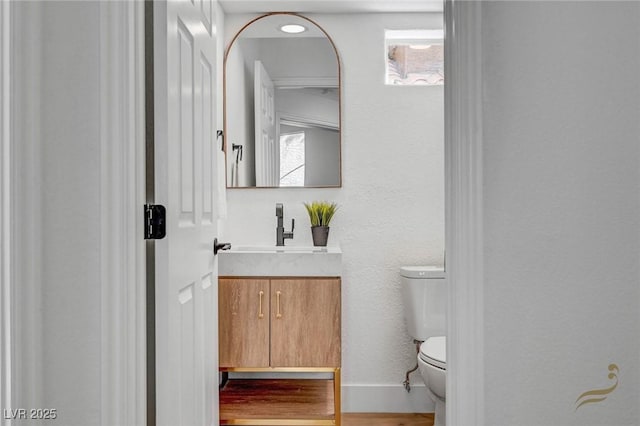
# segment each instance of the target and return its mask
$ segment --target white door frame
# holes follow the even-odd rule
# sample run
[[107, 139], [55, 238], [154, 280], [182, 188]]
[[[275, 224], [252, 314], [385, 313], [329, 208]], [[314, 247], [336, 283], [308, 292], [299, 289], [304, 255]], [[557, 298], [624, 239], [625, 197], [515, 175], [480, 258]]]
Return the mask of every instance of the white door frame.
[[[138, 2], [105, 2], [103, 6], [106, 27], [101, 30], [101, 48], [106, 68], [100, 89], [104, 97], [102, 138], [103, 168], [102, 203], [115, 213], [112, 223], [102, 225], [104, 262], [101, 277], [104, 301], [102, 343], [106, 362], [103, 368], [103, 424], [145, 424], [144, 319], [140, 317], [145, 301], [134, 284], [145, 274], [139, 239], [142, 215], [134, 211], [140, 207], [142, 199], [143, 141], [143, 88], [140, 48], [143, 44], [143, 17]], [[447, 267], [450, 279], [448, 307], [448, 347], [447, 414], [449, 424], [461, 426], [482, 425], [484, 420], [483, 303], [481, 64], [481, 2], [445, 0], [445, 69], [447, 82], [445, 86], [446, 130], [445, 138]], [[10, 235], [11, 187], [8, 180], [10, 164], [3, 160], [0, 178], [0, 225], [2, 296], [1, 302], [5, 307], [11, 254]], [[8, 79], [9, 11], [11, 2], [0, 2], [2, 28], [0, 49], [2, 102], [0, 127], [2, 158], [8, 159], [10, 106], [6, 92]], [[11, 359], [6, 357], [5, 345], [6, 337], [2, 334], [2, 401], [4, 407], [8, 379], [4, 371]], [[6, 331], [6, 317], [2, 317], [1, 328]], [[132, 108], [122, 109], [124, 103]]]
[[[100, 338], [102, 355], [101, 384], [101, 425], [137, 426], [146, 424], [145, 272], [143, 231], [144, 177], [144, 2], [101, 2], [100, 9], [100, 72], [100, 174], [101, 220], [95, 224], [102, 230], [99, 245], [101, 256], [99, 275], [102, 301]], [[39, 125], [40, 74], [37, 66], [41, 53], [39, 46], [42, 35], [36, 22], [33, 28], [10, 27], [14, 20], [18, 23], [37, 21], [41, 15], [39, 5], [1, 1], [0, 6], [0, 222], [0, 302], [3, 314], [0, 318], [0, 405], [5, 408], [39, 407], [44, 356], [41, 352], [41, 317], [36, 314], [41, 290], [40, 286], [38, 240], [41, 236], [37, 218], [41, 139]], [[2, 418], [0, 425], [9, 425], [11, 420]]]
[[[11, 319], [12, 315], [11, 303], [12, 297], [11, 285], [12, 281], [12, 270], [11, 243], [12, 239], [11, 224], [12, 209], [11, 196], [12, 171], [11, 164], [11, 54], [11, 23], [10, 16], [11, 2], [0, 2], [0, 167], [0, 310], [1, 314], [0, 319], [0, 406], [7, 408], [12, 407], [12, 323]], [[3, 415], [0, 419], [0, 425], [10, 425], [10, 420], [5, 419]]]
[[[11, 268], [9, 290], [9, 309], [11, 313], [10, 339], [11, 345], [11, 402], [14, 407], [42, 407], [42, 354], [41, 273], [42, 253], [40, 248], [41, 230], [40, 214], [42, 210], [40, 193], [35, 189], [40, 187], [41, 172], [40, 103], [42, 72], [41, 60], [42, 20], [41, 8], [36, 3], [16, 2], [3, 2], [4, 12], [3, 24], [10, 23], [3, 31], [3, 37], [9, 44], [8, 69], [3, 66], [3, 77], [10, 79], [10, 99], [3, 99], [10, 102], [9, 106], [11, 127], [8, 139], [4, 139], [5, 148], [9, 151], [11, 160], [10, 187], [4, 186], [5, 214], [20, 212], [11, 217], [9, 227], [3, 230], [8, 246], [6, 266]], [[28, 305], [31, 309], [19, 309]]]
[[446, 259], [449, 281], [447, 329], [447, 424], [454, 426], [480, 426], [484, 424], [484, 406], [483, 289], [483, 231], [482, 106], [482, 74], [481, 1], [445, 0], [445, 185], [446, 203], [445, 224]]
[[108, 212], [101, 224], [101, 268], [102, 334], [101, 338], [102, 358], [101, 384], [102, 388], [101, 424], [106, 425], [146, 425], [146, 283], [143, 208], [145, 200], [145, 87], [144, 2], [101, 2], [100, 54], [101, 146], [101, 211]]

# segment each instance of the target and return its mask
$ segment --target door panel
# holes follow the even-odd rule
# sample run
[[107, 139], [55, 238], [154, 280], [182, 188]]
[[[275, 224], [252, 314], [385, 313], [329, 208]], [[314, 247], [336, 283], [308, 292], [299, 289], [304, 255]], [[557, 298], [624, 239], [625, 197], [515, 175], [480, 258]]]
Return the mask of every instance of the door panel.
[[193, 106], [193, 58], [194, 54], [193, 37], [183, 23], [178, 21], [179, 47], [178, 60], [179, 68], [178, 84], [179, 96], [177, 110], [180, 133], [179, 137], [180, 151], [180, 177], [181, 217], [181, 226], [195, 225], [194, 199], [195, 190], [193, 175], [196, 171], [194, 165], [194, 145]]
[[210, 36], [212, 33], [213, 22], [214, 16], [213, 17], [214, 6], [214, 0], [199, 0], [202, 17], [202, 21]]
[[179, 307], [180, 340], [179, 381], [180, 386], [179, 399], [180, 418], [184, 424], [196, 424], [196, 411], [195, 400], [193, 397], [193, 390], [196, 386], [197, 375], [196, 357], [195, 326], [196, 304], [194, 300], [195, 285], [197, 284], [193, 283], [179, 291], [178, 295]]
[[270, 316], [269, 301], [269, 280], [261, 279], [248, 279], [234, 278], [234, 279], [219, 279], [219, 358], [221, 367], [269, 367], [269, 320]]
[[256, 60], [254, 64], [255, 77], [254, 86], [254, 106], [256, 153], [256, 186], [279, 186], [279, 143], [276, 139], [274, 84], [263, 65], [261, 61]]
[[167, 238], [156, 241], [156, 413], [158, 425], [174, 426], [217, 425], [217, 325], [217, 304], [215, 287], [217, 274], [217, 262], [213, 255], [212, 247], [217, 231], [217, 216], [213, 193], [216, 186], [214, 129], [216, 116], [214, 75], [216, 55], [215, 31], [206, 30], [212, 21], [205, 21], [201, 2], [171, 0], [154, 3], [154, 71], [155, 193], [156, 203], [165, 205], [167, 212]]
[[218, 165], [214, 165], [216, 158], [215, 144], [210, 142], [214, 140], [214, 121], [210, 118], [214, 116], [214, 104], [215, 100], [212, 86], [214, 71], [211, 64], [206, 57], [201, 55], [199, 59], [199, 64], [201, 71], [201, 83], [202, 93], [200, 97], [201, 127], [201, 138], [203, 142], [202, 169], [202, 183], [203, 187], [202, 198], [202, 221], [207, 224], [212, 224], [213, 220], [214, 208], [213, 203], [215, 192], [215, 188], [213, 185], [214, 178], [212, 174], [214, 169]]
[[307, 278], [303, 279], [283, 279], [271, 280], [271, 367], [339, 367], [341, 363], [341, 326], [340, 322], [341, 306], [340, 278]]

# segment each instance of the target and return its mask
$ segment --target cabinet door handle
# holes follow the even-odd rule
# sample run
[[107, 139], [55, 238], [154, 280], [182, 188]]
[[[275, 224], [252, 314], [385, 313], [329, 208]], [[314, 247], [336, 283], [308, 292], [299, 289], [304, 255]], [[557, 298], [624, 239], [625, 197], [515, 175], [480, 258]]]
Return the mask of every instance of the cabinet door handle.
[[259, 309], [258, 318], [261, 319], [264, 317], [263, 308], [262, 309], [263, 301], [264, 291], [261, 290], [259, 293]]
[[277, 291], [276, 294], [276, 310], [277, 310], [276, 314], [276, 318], [278, 319], [282, 317], [282, 315], [280, 311], [280, 301], [281, 291]]

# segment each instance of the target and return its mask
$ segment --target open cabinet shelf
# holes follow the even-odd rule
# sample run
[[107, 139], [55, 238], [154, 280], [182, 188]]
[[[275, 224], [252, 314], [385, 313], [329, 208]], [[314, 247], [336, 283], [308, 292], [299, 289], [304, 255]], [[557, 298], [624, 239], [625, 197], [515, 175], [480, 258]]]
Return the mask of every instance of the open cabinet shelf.
[[335, 411], [336, 407], [334, 393], [336, 388], [334, 380], [328, 379], [230, 379], [220, 390], [220, 425], [337, 425]]

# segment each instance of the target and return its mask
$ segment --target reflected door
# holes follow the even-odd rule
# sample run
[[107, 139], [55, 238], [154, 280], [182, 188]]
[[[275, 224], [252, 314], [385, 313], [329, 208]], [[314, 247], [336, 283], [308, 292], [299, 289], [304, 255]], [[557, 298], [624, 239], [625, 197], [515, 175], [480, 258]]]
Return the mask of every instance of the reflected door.
[[255, 69], [254, 95], [255, 111], [256, 170], [256, 185], [266, 187], [279, 186], [279, 173], [280, 169], [279, 160], [279, 143], [276, 139], [274, 84], [261, 61], [255, 61], [254, 65]]

